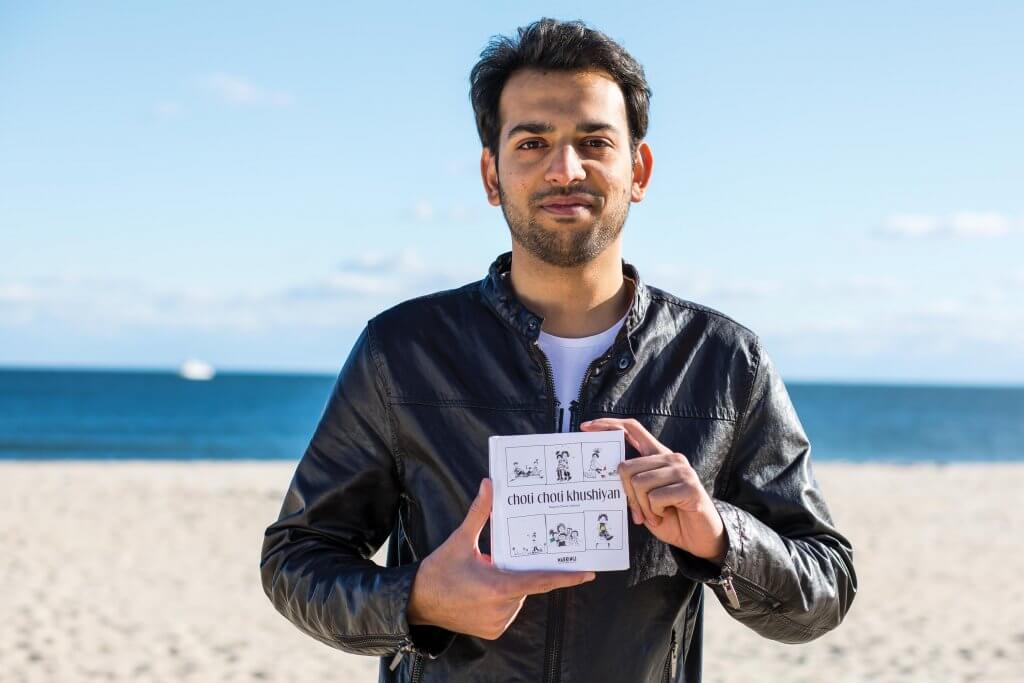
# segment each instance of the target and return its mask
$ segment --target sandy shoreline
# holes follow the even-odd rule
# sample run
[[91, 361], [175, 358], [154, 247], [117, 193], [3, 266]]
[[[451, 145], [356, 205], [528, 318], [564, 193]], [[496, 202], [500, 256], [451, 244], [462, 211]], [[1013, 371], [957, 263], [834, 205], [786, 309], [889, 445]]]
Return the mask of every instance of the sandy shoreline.
[[[0, 462], [0, 538], [3, 597], [0, 601], [0, 680], [13, 683], [92, 681], [375, 681], [377, 660], [348, 655], [311, 640], [278, 615], [262, 593], [257, 570], [263, 529], [275, 518], [295, 464], [290, 462], [194, 463]], [[1024, 681], [1024, 551], [1018, 538], [1024, 533], [1024, 464], [897, 465], [818, 463], [815, 470], [838, 524], [853, 542], [861, 590], [844, 625], [810, 644], [791, 646], [763, 640], [732, 619], [711, 599], [706, 622], [705, 681], [716, 683], [754, 681]]]

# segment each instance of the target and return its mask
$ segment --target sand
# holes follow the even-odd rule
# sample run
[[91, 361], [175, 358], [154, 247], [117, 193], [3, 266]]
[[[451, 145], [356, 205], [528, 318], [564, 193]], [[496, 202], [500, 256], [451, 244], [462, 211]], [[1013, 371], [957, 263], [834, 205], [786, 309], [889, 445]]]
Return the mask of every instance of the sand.
[[[275, 611], [261, 590], [258, 568], [263, 529], [276, 518], [294, 463], [0, 463], [0, 581], [0, 682], [17, 683], [95, 681], [375, 681], [378, 661], [342, 653], [306, 637]], [[711, 596], [706, 624], [705, 680], [711, 683], [758, 681], [1024, 681], [1024, 505], [1024, 465], [891, 466], [818, 463], [815, 470], [839, 525], [854, 543], [860, 591], [843, 626], [807, 645], [785, 645], [766, 641], [732, 620]]]

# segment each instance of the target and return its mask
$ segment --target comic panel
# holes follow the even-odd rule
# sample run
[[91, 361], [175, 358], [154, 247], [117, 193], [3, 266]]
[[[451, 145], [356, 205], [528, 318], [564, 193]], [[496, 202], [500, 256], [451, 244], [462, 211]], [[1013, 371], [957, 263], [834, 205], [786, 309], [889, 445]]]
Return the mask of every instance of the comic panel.
[[615, 510], [604, 511], [598, 510], [585, 512], [585, 526], [587, 549], [611, 549], [618, 550], [622, 548], [623, 532], [623, 511]]
[[583, 533], [584, 513], [570, 513], [568, 514], [545, 515], [547, 532], [547, 552], [552, 553], [581, 552], [585, 550], [584, 531]]
[[583, 479], [591, 480], [619, 479], [617, 468], [622, 459], [622, 454], [620, 450], [620, 444], [616, 442], [584, 443], [585, 448], [583, 452]]
[[510, 486], [521, 486], [545, 484], [545, 455], [543, 445], [522, 447], [510, 447], [505, 449], [507, 473], [507, 481]]
[[507, 527], [510, 552], [512, 556], [525, 556], [545, 553], [545, 524], [544, 515], [531, 515], [533, 516], [512, 517], [507, 520]]
[[582, 481], [583, 473], [580, 443], [568, 443], [570, 444], [551, 445], [545, 446], [547, 477], [547, 484], [554, 484], [578, 482]]

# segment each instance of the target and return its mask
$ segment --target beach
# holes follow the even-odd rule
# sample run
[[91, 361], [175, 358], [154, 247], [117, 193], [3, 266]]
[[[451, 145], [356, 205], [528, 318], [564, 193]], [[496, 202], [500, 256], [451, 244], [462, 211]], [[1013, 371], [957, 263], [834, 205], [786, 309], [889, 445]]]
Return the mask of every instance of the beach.
[[[343, 653], [307, 637], [275, 611], [263, 592], [258, 571], [263, 530], [276, 518], [295, 464], [287, 461], [253, 462], [46, 462], [0, 461], [0, 538], [3, 597], [0, 601], [0, 680], [9, 683], [97, 681], [376, 681], [377, 660]], [[1024, 555], [1020, 538], [1024, 525], [1024, 464], [883, 465], [816, 462], [815, 472], [837, 524], [853, 543], [860, 589], [846, 620], [839, 628], [806, 645], [785, 645], [764, 640], [731, 618], [708, 591], [705, 628], [704, 680], [710, 683], [758, 681], [951, 681], [1018, 682], [1024, 679]]]

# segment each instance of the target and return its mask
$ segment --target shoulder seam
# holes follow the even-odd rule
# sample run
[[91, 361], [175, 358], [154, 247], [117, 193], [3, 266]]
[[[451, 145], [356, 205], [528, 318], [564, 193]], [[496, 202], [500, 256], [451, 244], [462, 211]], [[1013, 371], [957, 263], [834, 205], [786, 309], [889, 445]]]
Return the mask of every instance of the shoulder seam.
[[746, 331], [756, 339], [757, 335], [753, 330], [726, 314], [709, 307], [689, 301], [681, 299], [661, 290], [657, 292], [651, 292], [651, 299], [681, 308], [703, 313], [722, 319]]
[[398, 450], [397, 421], [394, 415], [391, 388], [386, 378], [381, 357], [376, 346], [374, 329], [374, 320], [372, 319], [366, 324], [368, 346], [372, 360], [374, 364], [376, 373], [384, 398], [384, 405], [389, 435], [391, 456], [395, 464], [396, 469], [400, 482], [404, 477], [404, 462]]
[[730, 485], [733, 480], [735, 461], [735, 452], [740, 434], [745, 427], [751, 408], [755, 386], [762, 366], [762, 350], [759, 342], [755, 337], [752, 348], [755, 353], [755, 357], [749, 386], [742, 411], [738, 414], [729, 448], [724, 459], [720, 473], [725, 475], [722, 493], [723, 498], [728, 495]]

